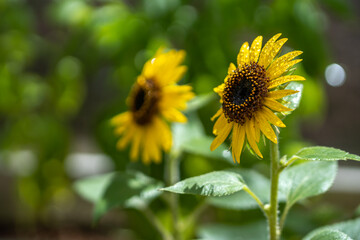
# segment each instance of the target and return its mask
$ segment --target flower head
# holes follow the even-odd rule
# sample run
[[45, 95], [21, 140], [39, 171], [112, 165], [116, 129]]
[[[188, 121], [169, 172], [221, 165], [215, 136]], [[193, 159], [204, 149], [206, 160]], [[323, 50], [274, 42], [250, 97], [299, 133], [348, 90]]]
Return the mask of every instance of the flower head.
[[277, 143], [277, 137], [271, 125], [272, 124], [278, 127], [285, 127], [284, 124], [274, 112], [285, 112], [293, 110], [286, 107], [276, 100], [298, 92], [293, 90], [283, 90], [282, 84], [294, 81], [306, 80], [302, 76], [288, 75], [289, 70], [292, 66], [301, 61], [301, 59], [293, 59], [302, 53], [301, 51], [292, 51], [280, 57], [275, 57], [287, 40], [286, 38], [278, 40], [281, 34], [277, 34], [270, 39], [262, 49], [262, 36], [259, 36], [254, 40], [249, 49], [249, 45], [246, 41], [240, 49], [237, 59], [237, 67], [231, 62], [224, 83], [213, 90], [219, 94], [222, 106], [214, 116], [213, 119], [217, 118], [212, 132], [217, 136], [211, 144], [211, 150], [216, 149], [228, 136], [232, 130], [232, 141], [231, 146], [233, 159], [239, 162], [244, 143], [247, 141], [250, 146], [257, 155], [262, 158], [262, 155], [257, 145], [259, 141], [261, 132], [272, 142]]
[[115, 134], [121, 136], [117, 144], [118, 149], [123, 149], [132, 141], [130, 156], [132, 160], [136, 160], [141, 153], [143, 162], [147, 164], [152, 161], [157, 162], [161, 162], [161, 150], [169, 151], [172, 144], [172, 138], [170, 129], [166, 121], [175, 122], [186, 122], [187, 118], [179, 111], [186, 109], [186, 102], [195, 96], [191, 87], [186, 85], [180, 86], [176, 84], [182, 77], [186, 70], [186, 66], [180, 65], [183, 61], [185, 56], [185, 51], [179, 51], [171, 50], [165, 53], [160, 48], [153, 58], [145, 63], [143, 70], [133, 87], [127, 101], [130, 110], [120, 114], [112, 118], [112, 123], [115, 127]]

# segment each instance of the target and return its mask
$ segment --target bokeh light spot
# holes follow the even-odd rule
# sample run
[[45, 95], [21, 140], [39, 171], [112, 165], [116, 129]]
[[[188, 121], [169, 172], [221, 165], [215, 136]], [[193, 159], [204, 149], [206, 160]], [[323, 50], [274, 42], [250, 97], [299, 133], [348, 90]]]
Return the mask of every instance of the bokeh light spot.
[[326, 82], [330, 85], [334, 87], [338, 87], [343, 85], [345, 81], [346, 77], [346, 73], [343, 67], [338, 64], [334, 63], [327, 66], [325, 72], [325, 76]]

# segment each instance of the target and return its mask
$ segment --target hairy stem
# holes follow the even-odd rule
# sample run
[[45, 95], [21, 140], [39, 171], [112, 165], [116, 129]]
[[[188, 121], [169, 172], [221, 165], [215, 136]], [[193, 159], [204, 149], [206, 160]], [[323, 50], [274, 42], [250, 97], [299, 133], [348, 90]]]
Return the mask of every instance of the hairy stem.
[[276, 144], [272, 142], [270, 142], [270, 150], [271, 172], [271, 185], [270, 202], [270, 206], [268, 210], [268, 222], [269, 226], [270, 240], [276, 240], [280, 239], [280, 232], [278, 218], [278, 190], [280, 170], [279, 163], [279, 149], [278, 144]]

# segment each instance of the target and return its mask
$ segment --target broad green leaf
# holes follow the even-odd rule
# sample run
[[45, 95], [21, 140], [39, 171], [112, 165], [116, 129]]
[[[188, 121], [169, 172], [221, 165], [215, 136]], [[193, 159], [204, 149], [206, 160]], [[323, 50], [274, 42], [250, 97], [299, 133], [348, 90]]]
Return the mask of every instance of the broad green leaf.
[[283, 105], [291, 109], [296, 109], [299, 105], [301, 100], [303, 88], [303, 84], [302, 84], [298, 82], [291, 82], [284, 88], [287, 90], [295, 90], [300, 92], [284, 97], [283, 100], [287, 103], [283, 104]]
[[360, 240], [360, 218], [357, 218], [357, 219], [339, 223], [319, 228], [309, 233], [304, 239], [305, 240], [311, 240], [315, 239], [318, 240], [318, 239], [314, 237], [326, 231], [337, 231], [342, 233], [349, 237], [347, 238], [340, 238], [338, 239], [355, 240]]
[[[228, 209], [241, 210], [257, 208], [259, 206], [254, 199], [247, 193], [243, 191], [240, 191], [228, 196], [208, 198], [209, 203], [217, 207]], [[258, 196], [263, 203], [268, 203], [270, 194], [270, 181], [265, 177], [254, 170], [234, 169], [233, 171], [240, 174], [243, 178], [244, 182], [251, 190], [253, 192]], [[278, 201], [284, 201], [284, 197], [281, 193]]]
[[308, 240], [354, 240], [344, 233], [336, 230], [324, 229], [326, 230], [320, 231], [315, 234], [310, 238], [305, 238]]
[[307, 162], [302, 164], [294, 166], [284, 170], [280, 175], [279, 186], [279, 191], [286, 195], [287, 203], [290, 207], [291, 206], [298, 201], [312, 196], [318, 195], [327, 191], [331, 186], [336, 176], [337, 170], [337, 162]]
[[237, 225], [215, 224], [211, 224], [200, 227], [198, 234], [200, 239], [209, 240], [251, 240], [249, 239], [256, 240], [267, 240], [268, 238], [267, 227], [266, 222], [260, 221], [262, 222], [258, 222], [244, 225]]
[[105, 190], [111, 181], [115, 174], [116, 173], [110, 173], [106, 174], [103, 174], [98, 176], [90, 177], [78, 180], [73, 185], [76, 192], [85, 199], [93, 203], [100, 199]]
[[176, 193], [183, 194], [190, 194], [206, 196], [222, 196], [229, 195], [242, 190], [245, 185], [242, 178], [239, 174], [229, 171], [217, 171], [186, 179], [171, 186], [160, 190]]
[[216, 95], [216, 94], [212, 92], [213, 93], [209, 93], [196, 96], [196, 97], [189, 101], [189, 102], [187, 105], [186, 112], [194, 111], [197, 110], [202, 107], [209, 103], [211, 101], [215, 99]]
[[210, 146], [214, 138], [206, 136], [202, 136], [204, 137], [190, 139], [190, 140], [183, 143], [183, 150], [189, 153], [200, 155], [211, 158], [224, 159], [231, 163], [234, 163], [231, 154], [227, 148], [226, 149], [225, 144], [220, 145], [216, 150], [212, 151], [210, 150]]
[[360, 157], [356, 155], [334, 148], [330, 147], [316, 146], [312, 147], [308, 147], [302, 149], [293, 156], [294, 157], [305, 160], [320, 161], [325, 161], [344, 160], [355, 160], [360, 161]]
[[95, 222], [108, 211], [116, 207], [141, 208], [145, 206], [152, 200], [162, 193], [158, 189], [164, 186], [162, 183], [147, 176], [139, 172], [126, 173], [118, 172], [112, 176], [110, 181], [102, 195], [96, 202], [94, 212], [94, 216]]

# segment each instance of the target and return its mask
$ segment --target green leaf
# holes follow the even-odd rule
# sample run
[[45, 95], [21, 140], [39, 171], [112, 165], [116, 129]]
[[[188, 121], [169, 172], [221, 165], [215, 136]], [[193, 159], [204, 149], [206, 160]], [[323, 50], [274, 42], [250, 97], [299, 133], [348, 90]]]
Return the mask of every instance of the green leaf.
[[231, 154], [227, 148], [226, 149], [225, 144], [220, 145], [216, 150], [212, 151], [210, 150], [210, 146], [214, 138], [206, 136], [204, 136], [200, 138], [194, 138], [184, 142], [182, 146], [184, 151], [188, 152], [189, 153], [203, 156], [211, 158], [222, 159], [224, 159], [233, 164], [234, 164]]
[[245, 185], [242, 178], [239, 174], [229, 171], [217, 171], [186, 179], [171, 186], [160, 190], [176, 193], [183, 194], [190, 194], [206, 196], [222, 196], [229, 195], [238, 191], [242, 190]]
[[[244, 183], [248, 186], [251, 191], [255, 193], [263, 203], [269, 202], [270, 190], [270, 181], [265, 177], [254, 170], [234, 169], [233, 171], [239, 174], [243, 177]], [[257, 208], [258, 206], [255, 200], [244, 191], [240, 191], [228, 196], [218, 197], [213, 197], [208, 199], [209, 203], [214, 206], [227, 209], [242, 210]], [[281, 193], [279, 196], [279, 201], [284, 201], [284, 197]]]
[[211, 224], [200, 227], [198, 235], [199, 235], [200, 239], [213, 240], [247, 240], [251, 239], [258, 240], [267, 240], [268, 238], [267, 227], [266, 222], [260, 221], [262, 222], [258, 222], [244, 225], [237, 225], [215, 224]]
[[283, 104], [283, 105], [291, 109], [296, 109], [299, 105], [301, 100], [303, 89], [303, 84], [302, 84], [298, 82], [290, 82], [285, 88], [285, 89], [290, 90], [294, 90], [299, 91], [298, 93], [287, 96], [282, 99], [287, 103]]
[[316, 147], [310, 147], [304, 148], [302, 149], [293, 156], [294, 157], [305, 160], [320, 161], [326, 161], [345, 160], [353, 160], [360, 161], [360, 157], [356, 155], [334, 148], [328, 147], [318, 146], [314, 146]]
[[353, 239], [349, 237], [349, 236], [342, 232], [335, 230], [326, 229], [322, 231], [320, 231], [315, 234], [310, 238], [307, 238], [307, 240], [353, 240]]
[[126, 173], [118, 172], [113, 175], [109, 181], [107, 185], [105, 190], [100, 198], [96, 202], [94, 212], [94, 217], [95, 221], [98, 221], [100, 217], [104, 215], [108, 211], [116, 207], [139, 208], [146, 206], [149, 202], [161, 194], [159, 188], [163, 187], [162, 183], [147, 176], [139, 172]]
[[286, 169], [281, 173], [279, 183], [279, 191], [285, 194], [287, 200], [287, 204], [291, 206], [298, 201], [312, 196], [318, 195], [327, 191], [331, 186], [336, 176], [337, 170], [337, 162], [307, 162], [302, 164], [294, 166], [290, 168]]
[[93, 203], [100, 199], [104, 192], [107, 186], [108, 186], [115, 174], [116, 173], [107, 173], [109, 174], [104, 174], [92, 177], [81, 179], [76, 181], [73, 186], [74, 186], [75, 191], [82, 197], [87, 200]]
[[318, 240], [318, 238], [314, 238], [315, 237], [324, 232], [336, 231], [344, 234], [349, 238], [339, 238], [337, 239], [356, 240], [360, 240], [360, 218], [357, 218], [357, 219], [344, 222], [331, 225], [322, 227], [315, 230], [309, 233], [304, 239], [305, 240], [314, 240], [314, 239]]
[[216, 94], [212, 92], [210, 93], [204, 94], [196, 96], [196, 97], [189, 101], [189, 102], [187, 105], [186, 112], [189, 112], [197, 110], [201, 108], [207, 104], [211, 101], [215, 99], [216, 95]]

